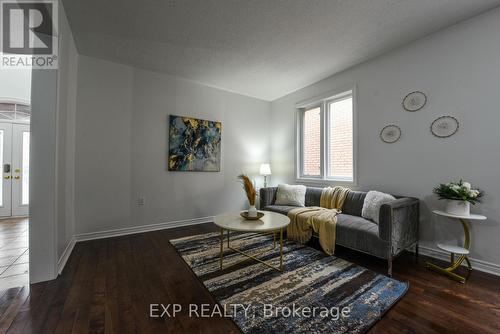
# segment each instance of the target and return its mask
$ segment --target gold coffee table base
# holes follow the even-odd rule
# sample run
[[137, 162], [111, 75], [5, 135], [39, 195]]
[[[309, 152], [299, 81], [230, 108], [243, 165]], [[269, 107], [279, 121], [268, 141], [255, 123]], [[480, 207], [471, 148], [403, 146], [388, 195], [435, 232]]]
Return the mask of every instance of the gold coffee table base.
[[[227, 230], [227, 248], [240, 254], [248, 258], [252, 259], [273, 269], [282, 272], [283, 270], [283, 228], [275, 231], [271, 231], [270, 233], [273, 233], [273, 247], [253, 255], [247, 253], [230, 246], [230, 239], [229, 235], [231, 230]], [[280, 237], [279, 241], [280, 247], [280, 263], [279, 267], [270, 264], [258, 258], [257, 257], [275, 249], [276, 247], [276, 234], [279, 230]], [[224, 228], [220, 228], [220, 270], [224, 269], [223, 268], [224, 248]], [[236, 263], [237, 264], [246, 261], [246, 259]]]

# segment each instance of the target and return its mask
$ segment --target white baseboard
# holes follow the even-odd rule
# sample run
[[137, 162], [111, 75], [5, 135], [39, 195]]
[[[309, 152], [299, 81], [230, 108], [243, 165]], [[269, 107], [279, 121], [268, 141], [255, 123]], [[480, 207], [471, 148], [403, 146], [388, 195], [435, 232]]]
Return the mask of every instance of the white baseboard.
[[201, 218], [189, 219], [185, 220], [173, 221], [155, 224], [131, 227], [104, 231], [94, 232], [79, 234], [75, 235], [76, 242], [107, 238], [120, 236], [132, 234], [141, 233], [159, 230], [185, 226], [206, 223], [213, 222], [215, 217], [203, 217]]
[[[472, 266], [473, 270], [477, 270], [495, 275], [500, 276], [500, 265], [493, 263], [477, 259], [469, 258]], [[432, 248], [423, 246], [419, 246], [419, 254], [431, 257], [440, 260], [446, 261], [450, 261], [450, 254], [442, 250]], [[466, 266], [465, 260], [462, 265]]]
[[113, 237], [159, 230], [192, 225], [213, 222], [215, 217], [202, 217], [204, 218], [199, 218], [184, 220], [174, 221], [162, 223], [140, 226], [118, 229], [103, 231], [79, 234], [72, 237], [58, 261], [58, 274], [61, 274], [77, 242]]
[[58, 261], [58, 274], [60, 275], [62, 272], [71, 254], [76, 243], [75, 236], [74, 238], [73, 236], [67, 245]]

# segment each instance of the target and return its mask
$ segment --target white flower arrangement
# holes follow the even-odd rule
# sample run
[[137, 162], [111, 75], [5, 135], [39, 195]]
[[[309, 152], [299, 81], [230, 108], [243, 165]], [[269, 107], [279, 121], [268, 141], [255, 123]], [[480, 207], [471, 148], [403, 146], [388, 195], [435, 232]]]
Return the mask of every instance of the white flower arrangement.
[[438, 195], [440, 200], [441, 199], [458, 200], [470, 202], [473, 205], [480, 201], [480, 199], [485, 193], [478, 189], [473, 189], [470, 183], [461, 180], [458, 182], [452, 182], [441, 184], [434, 188], [433, 192]]

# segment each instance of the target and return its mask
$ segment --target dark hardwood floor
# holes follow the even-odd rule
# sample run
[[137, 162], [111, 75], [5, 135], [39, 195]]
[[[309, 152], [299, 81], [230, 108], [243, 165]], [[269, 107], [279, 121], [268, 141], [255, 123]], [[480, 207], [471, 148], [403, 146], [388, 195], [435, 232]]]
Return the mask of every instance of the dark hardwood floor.
[[[212, 297], [169, 243], [169, 239], [216, 230], [212, 224], [200, 225], [85, 242], [77, 244], [62, 275], [57, 280], [7, 290], [0, 293], [0, 333], [239, 333], [238, 327], [230, 320], [223, 318], [190, 318], [185, 314], [179, 314], [174, 318], [149, 318], [149, 307], [150, 303], [214, 304]], [[410, 282], [410, 288], [407, 294], [371, 329], [370, 333], [500, 333], [500, 278], [474, 270], [465, 285], [450, 280], [424, 268], [426, 258], [422, 257], [416, 265], [412, 254], [405, 254], [394, 261], [394, 278]], [[386, 269], [384, 261], [345, 249], [337, 249], [338, 256], [385, 274]]]

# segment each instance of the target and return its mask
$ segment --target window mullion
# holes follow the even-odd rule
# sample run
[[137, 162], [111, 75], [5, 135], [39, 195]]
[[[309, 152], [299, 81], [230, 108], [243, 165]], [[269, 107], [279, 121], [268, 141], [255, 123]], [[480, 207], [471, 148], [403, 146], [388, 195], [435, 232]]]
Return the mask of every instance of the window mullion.
[[331, 122], [329, 109], [329, 105], [327, 101], [324, 102], [325, 110], [325, 120], [326, 118], [325, 127], [325, 134], [324, 138], [325, 146], [325, 152], [324, 157], [325, 161], [324, 168], [325, 174], [324, 179], [327, 179], [329, 174], [329, 163], [330, 141], [330, 122]]
[[299, 153], [300, 157], [299, 166], [299, 173], [300, 177], [304, 177], [304, 127], [305, 109], [304, 109], [300, 111], [299, 122], [300, 122], [299, 137], [299, 142], [300, 148]]
[[327, 148], [327, 144], [326, 140], [327, 136], [327, 125], [326, 127], [327, 121], [326, 104], [324, 100], [321, 105], [321, 133], [320, 137], [321, 143], [320, 148], [321, 146], [321, 167], [320, 169], [321, 179], [326, 179], [327, 173], [326, 169], [326, 165], [327, 159], [326, 160]]

